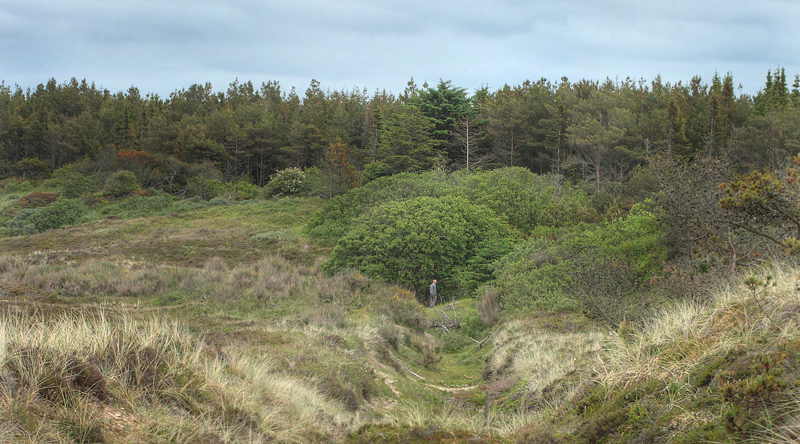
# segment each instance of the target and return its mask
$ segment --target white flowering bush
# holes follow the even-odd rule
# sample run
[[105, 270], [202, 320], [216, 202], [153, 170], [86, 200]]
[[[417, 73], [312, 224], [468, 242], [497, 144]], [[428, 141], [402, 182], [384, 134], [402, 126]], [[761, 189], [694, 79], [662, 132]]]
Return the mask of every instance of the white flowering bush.
[[303, 194], [305, 190], [306, 184], [308, 179], [306, 174], [302, 169], [295, 167], [289, 167], [270, 176], [270, 180], [266, 187], [266, 195], [273, 197], [280, 197]]

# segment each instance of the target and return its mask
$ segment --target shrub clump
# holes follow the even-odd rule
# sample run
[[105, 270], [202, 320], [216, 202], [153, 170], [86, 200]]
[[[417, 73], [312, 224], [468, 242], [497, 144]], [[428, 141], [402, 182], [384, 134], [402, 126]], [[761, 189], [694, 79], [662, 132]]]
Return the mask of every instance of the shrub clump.
[[270, 180], [265, 188], [266, 195], [270, 197], [281, 197], [297, 195], [301, 195], [305, 190], [306, 183], [308, 179], [306, 174], [302, 169], [295, 167], [291, 167], [278, 172], [271, 176]]
[[462, 198], [450, 197], [439, 198], [421, 197], [412, 200], [387, 203], [360, 217], [349, 232], [338, 242], [325, 266], [325, 271], [334, 272], [353, 267], [373, 277], [407, 286], [424, 295], [433, 279], [439, 280], [440, 296], [462, 294], [474, 290], [478, 285], [491, 279], [490, 264], [510, 250], [512, 230], [487, 207], [474, 205]]
[[119, 197], [127, 195], [141, 188], [134, 173], [126, 170], [114, 172], [108, 179], [104, 188], [104, 194], [116, 197]]
[[40, 208], [36, 208], [24, 209], [13, 219], [8, 224], [9, 230], [11, 235], [27, 235], [34, 234], [45, 231], [49, 229], [55, 229], [74, 224], [85, 214], [88, 209], [81, 199], [68, 199], [62, 197], [51, 204]]

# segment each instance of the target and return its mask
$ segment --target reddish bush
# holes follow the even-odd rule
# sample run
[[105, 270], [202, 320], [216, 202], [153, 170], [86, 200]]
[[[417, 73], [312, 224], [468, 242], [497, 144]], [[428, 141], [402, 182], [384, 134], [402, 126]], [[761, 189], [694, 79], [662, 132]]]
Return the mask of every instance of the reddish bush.
[[61, 193], [53, 193], [33, 192], [20, 198], [17, 203], [20, 208], [37, 208], [46, 206], [58, 199]]

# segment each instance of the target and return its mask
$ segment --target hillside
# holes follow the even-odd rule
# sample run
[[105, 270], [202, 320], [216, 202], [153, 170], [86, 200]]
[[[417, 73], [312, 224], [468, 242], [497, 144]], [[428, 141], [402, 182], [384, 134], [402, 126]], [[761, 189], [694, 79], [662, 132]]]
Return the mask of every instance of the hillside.
[[797, 439], [796, 379], [798, 370], [800, 296], [796, 268], [789, 264], [767, 266], [707, 287], [703, 300], [680, 299], [661, 306], [647, 321], [608, 328], [602, 319], [571, 310], [508, 312], [494, 324], [482, 322], [474, 297], [450, 299], [434, 308], [422, 307], [409, 290], [372, 279], [354, 270], [326, 274], [321, 267], [332, 248], [318, 245], [306, 235], [305, 224], [326, 204], [318, 199], [298, 198], [264, 201], [172, 201], [132, 198], [91, 210], [98, 214], [85, 223], [35, 234], [0, 239], [0, 442], [527, 442], [544, 443], [607, 442], [739, 442], [750, 440], [781, 442]]

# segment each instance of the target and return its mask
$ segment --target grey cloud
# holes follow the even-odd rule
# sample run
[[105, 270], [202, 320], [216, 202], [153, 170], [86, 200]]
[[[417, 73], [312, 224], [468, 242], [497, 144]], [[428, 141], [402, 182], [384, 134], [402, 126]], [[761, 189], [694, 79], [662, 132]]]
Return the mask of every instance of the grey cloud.
[[794, 23], [800, 3], [776, 0], [758, 2], [674, 0], [655, 3], [625, 0], [533, 0], [515, 0], [460, 2], [453, 0], [356, 0], [324, 1], [232, 0], [228, 1], [150, 0], [105, 2], [84, 0], [31, 0], [12, 5], [0, 13], [0, 42], [7, 51], [0, 67], [7, 83], [33, 85], [55, 76], [60, 82], [72, 76], [83, 77], [114, 90], [136, 85], [143, 91], [168, 92], [207, 81], [224, 90], [237, 76], [242, 81], [279, 80], [287, 91], [292, 85], [303, 91], [313, 77], [329, 88], [384, 88], [400, 93], [410, 77], [435, 84], [440, 77], [473, 91], [482, 85], [498, 87], [544, 76], [554, 81], [565, 75], [573, 79], [624, 76], [652, 78], [659, 74], [687, 82], [695, 73], [710, 77], [714, 71], [733, 71], [752, 93], [760, 87], [767, 69], [797, 60], [799, 36]]

